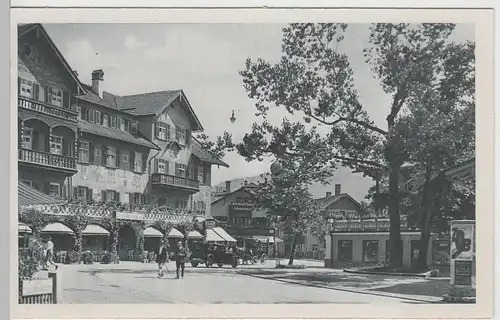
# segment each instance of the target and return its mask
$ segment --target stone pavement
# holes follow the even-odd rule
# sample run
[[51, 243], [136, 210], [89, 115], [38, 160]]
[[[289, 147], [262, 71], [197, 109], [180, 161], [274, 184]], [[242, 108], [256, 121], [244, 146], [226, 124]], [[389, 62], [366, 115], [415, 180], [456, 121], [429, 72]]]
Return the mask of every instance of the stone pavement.
[[[262, 266], [242, 266], [235, 269], [230, 267], [212, 268], [187, 266], [185, 279], [175, 280], [175, 268], [174, 263], [167, 264], [170, 271], [163, 279], [156, 278], [156, 264], [145, 264], [134, 262], [123, 262], [119, 264], [104, 265], [100, 264], [88, 265], [65, 265], [60, 267], [59, 272], [63, 281], [63, 303], [102, 303], [106, 304], [127, 303], [359, 303], [390, 304], [412, 303], [408, 300], [361, 294], [280, 282], [257, 278], [239, 274], [237, 270], [259, 270]], [[269, 269], [274, 268], [274, 261], [269, 261], [263, 266]]]

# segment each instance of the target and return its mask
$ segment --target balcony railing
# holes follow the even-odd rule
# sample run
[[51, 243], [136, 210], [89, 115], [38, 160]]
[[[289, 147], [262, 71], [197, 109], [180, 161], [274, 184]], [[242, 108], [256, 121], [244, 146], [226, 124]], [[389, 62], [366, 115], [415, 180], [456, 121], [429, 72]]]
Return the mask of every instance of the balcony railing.
[[53, 167], [65, 169], [76, 170], [76, 159], [74, 158], [53, 154], [46, 152], [27, 149], [19, 149], [19, 161]]
[[177, 187], [185, 188], [195, 190], [199, 190], [199, 181], [192, 179], [170, 175], [158, 173], [154, 173], [152, 176], [152, 183], [157, 185], [161, 185]]
[[77, 121], [78, 112], [72, 107], [71, 109], [62, 108], [54, 106], [49, 105], [41, 102], [32, 100], [24, 97], [18, 97], [18, 104], [19, 108], [27, 109], [46, 114], [57, 117], [74, 121]]

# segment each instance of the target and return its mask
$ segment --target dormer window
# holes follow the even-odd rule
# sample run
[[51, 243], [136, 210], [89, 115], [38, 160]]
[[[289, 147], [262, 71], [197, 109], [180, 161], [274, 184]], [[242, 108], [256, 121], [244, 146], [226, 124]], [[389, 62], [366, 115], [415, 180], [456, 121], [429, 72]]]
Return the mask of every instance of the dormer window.
[[33, 82], [22, 78], [20, 78], [19, 91], [20, 96], [28, 98], [33, 98]]
[[62, 94], [62, 90], [56, 88], [50, 87], [48, 87], [48, 103], [49, 103], [54, 106], [61, 107], [62, 107], [63, 103], [62, 101], [63, 99]]

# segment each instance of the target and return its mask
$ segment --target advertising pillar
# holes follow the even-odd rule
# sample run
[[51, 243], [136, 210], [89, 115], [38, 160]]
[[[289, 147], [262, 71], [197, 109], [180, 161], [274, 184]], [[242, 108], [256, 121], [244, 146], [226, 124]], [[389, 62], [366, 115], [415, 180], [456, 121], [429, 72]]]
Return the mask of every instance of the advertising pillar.
[[450, 275], [450, 289], [449, 293], [444, 299], [450, 301], [471, 302], [475, 302], [476, 294], [476, 277], [475, 238], [475, 221], [469, 220], [451, 221]]

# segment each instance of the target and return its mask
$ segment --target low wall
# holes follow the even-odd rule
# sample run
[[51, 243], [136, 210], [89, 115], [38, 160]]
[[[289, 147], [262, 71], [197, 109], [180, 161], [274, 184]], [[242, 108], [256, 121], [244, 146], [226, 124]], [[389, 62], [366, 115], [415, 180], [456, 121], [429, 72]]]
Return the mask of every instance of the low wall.
[[19, 304], [54, 304], [61, 303], [62, 299], [62, 282], [61, 275], [56, 272], [57, 271], [51, 272], [41, 271], [43, 272], [37, 272], [31, 280], [20, 280], [19, 287], [18, 300]]

